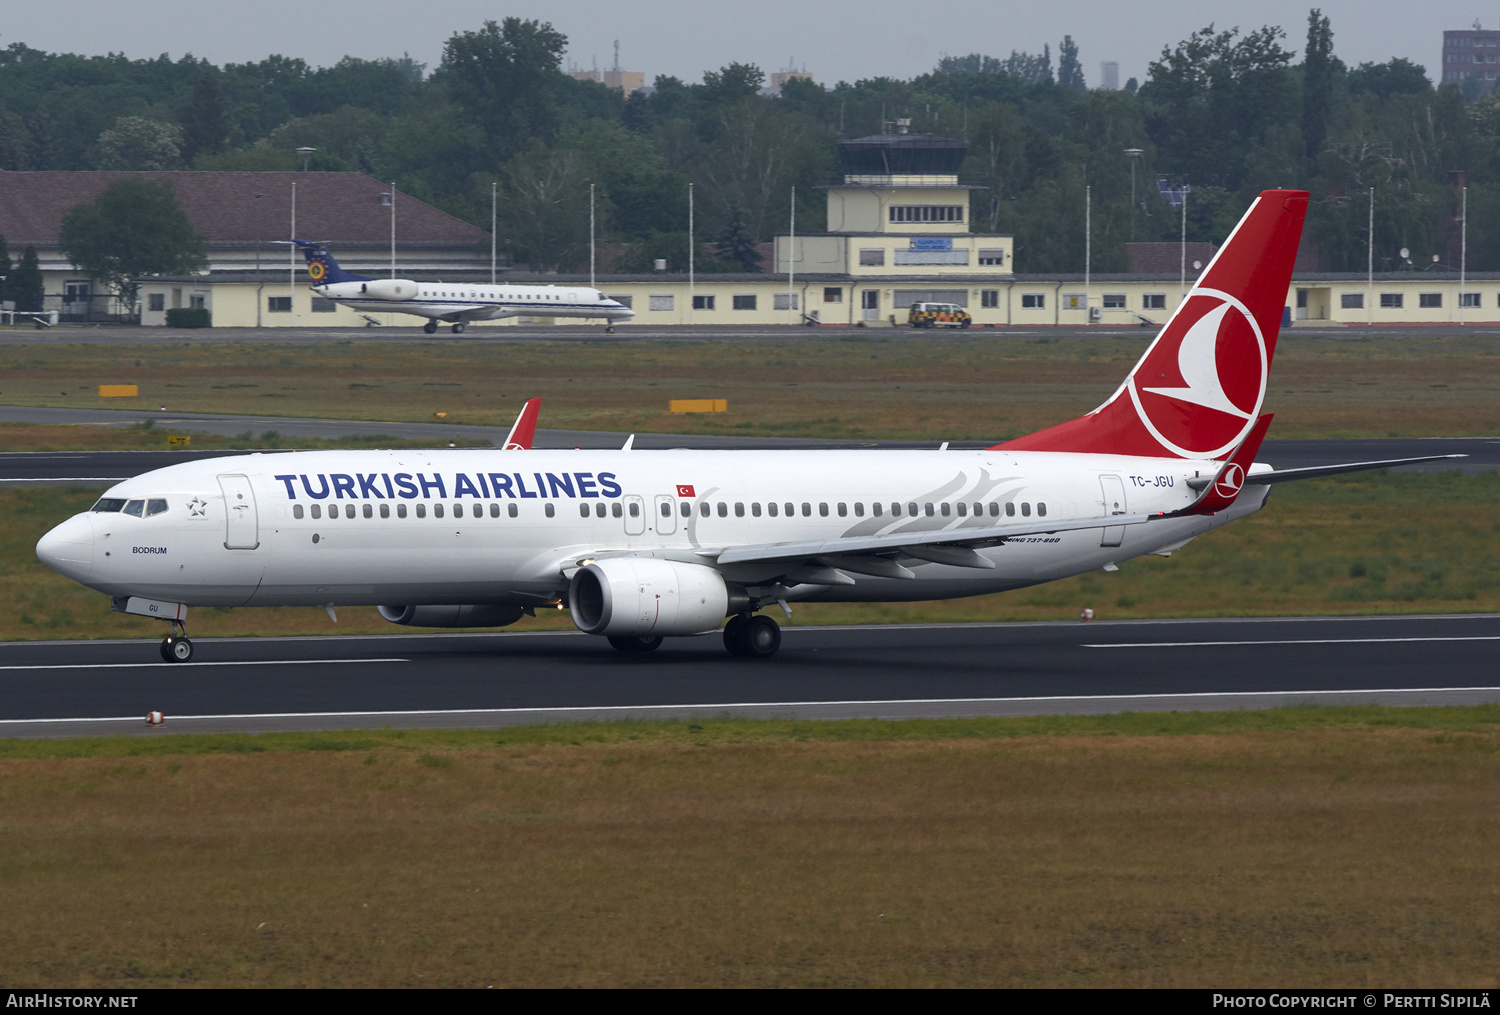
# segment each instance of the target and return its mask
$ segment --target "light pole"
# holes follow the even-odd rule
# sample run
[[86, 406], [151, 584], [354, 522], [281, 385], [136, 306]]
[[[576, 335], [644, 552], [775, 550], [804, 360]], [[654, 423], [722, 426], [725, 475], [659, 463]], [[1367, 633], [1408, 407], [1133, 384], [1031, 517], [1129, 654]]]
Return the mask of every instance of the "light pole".
[[1131, 241], [1135, 242], [1136, 212], [1136, 164], [1144, 153], [1140, 148], [1128, 148], [1122, 152], [1129, 159], [1131, 168]]
[[310, 156], [318, 150], [316, 147], [299, 147], [294, 150], [296, 154], [302, 157], [303, 161], [302, 171], [307, 173]]

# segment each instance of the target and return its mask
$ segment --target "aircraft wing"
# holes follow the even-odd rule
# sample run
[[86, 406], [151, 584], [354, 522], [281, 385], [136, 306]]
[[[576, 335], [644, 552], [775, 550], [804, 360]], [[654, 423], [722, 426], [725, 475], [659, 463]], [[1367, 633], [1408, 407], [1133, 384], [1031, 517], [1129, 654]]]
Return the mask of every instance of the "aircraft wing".
[[892, 577], [916, 577], [912, 572], [889, 559], [897, 554], [943, 564], [990, 569], [995, 563], [975, 552], [975, 548], [999, 545], [1016, 538], [1114, 526], [1141, 524], [1150, 519], [1148, 515], [1137, 514], [1078, 519], [1042, 520], [977, 528], [889, 533], [885, 535], [738, 546], [722, 549], [700, 549], [695, 552], [719, 565], [782, 562], [793, 564], [815, 560], [832, 567]]
[[1419, 457], [1290, 469], [1249, 475], [1244, 479], [1245, 485], [1269, 485], [1313, 478], [1443, 460], [1467, 458], [1465, 454], [1448, 454]]

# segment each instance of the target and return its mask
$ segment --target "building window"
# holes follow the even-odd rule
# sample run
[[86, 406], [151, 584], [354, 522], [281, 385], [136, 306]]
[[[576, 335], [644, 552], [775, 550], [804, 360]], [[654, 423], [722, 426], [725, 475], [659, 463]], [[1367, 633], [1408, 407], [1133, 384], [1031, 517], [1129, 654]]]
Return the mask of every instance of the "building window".
[[969, 266], [970, 251], [966, 249], [954, 250], [922, 250], [898, 249], [894, 251], [895, 266]]
[[733, 309], [737, 311], [753, 311], [757, 309], [757, 299], [756, 295], [750, 294], [748, 295], [734, 295], [732, 298]]
[[1380, 293], [1380, 307], [1383, 309], [1402, 309], [1404, 304], [1402, 293]]
[[336, 311], [337, 305], [334, 300], [322, 297], [315, 296], [311, 298], [311, 310], [315, 313], [331, 313]]
[[675, 308], [675, 297], [670, 294], [653, 294], [648, 296], [648, 309], [651, 311], [673, 311]]
[[1419, 293], [1419, 308], [1424, 309], [1438, 309], [1443, 306], [1442, 293]]
[[1165, 294], [1159, 293], [1148, 293], [1143, 295], [1142, 300], [1142, 309], [1165, 309]]
[[1364, 309], [1364, 293], [1342, 293], [1340, 296], [1340, 303], [1341, 309]]
[[1024, 293], [1021, 298], [1023, 309], [1045, 309], [1045, 294], [1037, 293]]
[[1002, 266], [1005, 261], [1005, 255], [1006, 251], [1002, 248], [990, 249], [981, 248], [978, 252], [978, 264], [981, 266]]
[[981, 306], [984, 308], [997, 308], [999, 304], [999, 291], [991, 289], [981, 290]]
[[889, 221], [894, 223], [913, 222], [964, 222], [963, 205], [943, 205], [941, 206], [892, 206], [889, 211]]
[[1477, 308], [1481, 307], [1481, 294], [1477, 292], [1465, 292], [1459, 294], [1460, 301], [1459, 306], [1462, 308]]
[[969, 306], [969, 289], [945, 290], [902, 290], [898, 289], [893, 291], [893, 307], [899, 310], [908, 308], [914, 303], [949, 303], [964, 307]]
[[154, 312], [160, 312], [165, 310], [165, 293], [152, 293], [148, 295], [148, 310]]
[[775, 294], [773, 297], [773, 309], [778, 310], [794, 310], [799, 309], [800, 303], [799, 298], [799, 294], [787, 294]]
[[290, 313], [292, 297], [269, 297], [267, 300], [267, 311], [271, 313]]
[[632, 308], [633, 304], [633, 295], [619, 294], [621, 295], [607, 295], [606, 299], [616, 302], [621, 306], [628, 309]]
[[1126, 294], [1111, 294], [1105, 293], [1102, 298], [1102, 306], [1106, 309], [1117, 309], [1122, 310], [1126, 309]]
[[692, 299], [693, 310], [698, 310], [711, 311], [715, 309], [715, 297], [712, 295], [694, 295]]
[[206, 296], [202, 294], [191, 294], [189, 297], [189, 307], [195, 309], [206, 309]]
[[859, 264], [862, 266], [884, 266], [886, 262], [884, 247], [877, 249], [859, 249]]
[[838, 287], [825, 287], [823, 290], [823, 302], [835, 304], [842, 302], [843, 294], [843, 290]]

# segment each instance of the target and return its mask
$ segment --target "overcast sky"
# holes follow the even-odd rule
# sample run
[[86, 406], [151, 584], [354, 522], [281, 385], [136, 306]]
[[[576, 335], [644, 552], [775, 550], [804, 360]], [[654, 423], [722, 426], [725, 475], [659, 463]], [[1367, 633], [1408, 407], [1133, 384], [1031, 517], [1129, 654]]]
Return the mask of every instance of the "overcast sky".
[[[1282, 26], [1288, 47], [1301, 53], [1310, 3], [1287, 0], [1135, 0], [1078, 0], [1047, 4], [978, 0], [863, 0], [859, 4], [795, 0], [633, 0], [606, 4], [595, 0], [427, 0], [417, 3], [382, 0], [267, 0], [222, 6], [202, 0], [136, 0], [131, 4], [59, 0], [51, 3], [9, 3], [0, 22], [0, 45], [22, 42], [40, 50], [86, 54], [121, 52], [132, 58], [191, 53], [218, 63], [256, 61], [273, 54], [303, 58], [315, 66], [330, 65], [346, 54], [366, 58], [410, 56], [433, 69], [440, 59], [444, 41], [456, 32], [480, 28], [485, 20], [515, 16], [549, 22], [571, 41], [566, 61], [582, 69], [612, 66], [614, 40], [619, 39], [621, 68], [697, 82], [705, 71], [736, 61], [756, 64], [768, 73], [794, 64], [825, 83], [881, 76], [906, 79], [932, 69], [940, 56], [977, 52], [1004, 57], [1014, 50], [1036, 52], [1070, 34], [1078, 45], [1087, 83], [1098, 85], [1101, 61], [1118, 61], [1122, 86], [1130, 76], [1144, 80], [1149, 62], [1199, 28]], [[1487, 29], [1500, 28], [1500, 3], [1454, 2], [1419, 4], [1389, 0], [1322, 0], [1321, 11], [1332, 20], [1336, 54], [1350, 65], [1402, 56], [1426, 67], [1430, 78], [1439, 74], [1442, 31], [1469, 28], [1479, 18]]]

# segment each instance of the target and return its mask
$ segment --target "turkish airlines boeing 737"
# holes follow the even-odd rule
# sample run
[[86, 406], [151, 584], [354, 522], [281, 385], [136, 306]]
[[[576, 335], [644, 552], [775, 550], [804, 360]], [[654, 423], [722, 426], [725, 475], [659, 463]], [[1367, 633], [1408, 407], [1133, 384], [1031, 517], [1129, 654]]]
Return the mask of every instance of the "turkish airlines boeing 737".
[[760, 609], [800, 601], [886, 601], [952, 598], [1020, 588], [1179, 548], [1197, 536], [1260, 509], [1272, 483], [1451, 456], [1276, 471], [1253, 460], [1272, 418], [1260, 412], [1309, 195], [1298, 190], [1262, 193], [1119, 389], [1101, 407], [1078, 419], [982, 450], [635, 451], [398, 450], [261, 454], [176, 465], [126, 480], [39, 540], [36, 553], [50, 567], [113, 598], [112, 609], [171, 622], [160, 652], [168, 662], [192, 659], [184, 621], [191, 606], [373, 605], [392, 623], [431, 627], [502, 627], [539, 608], [568, 608], [576, 626], [624, 651], [650, 651], [664, 638], [722, 631], [725, 648], [737, 655], [768, 657], [780, 647], [780, 627]]
[[314, 293], [361, 313], [402, 313], [429, 318], [423, 329], [428, 335], [436, 332], [440, 321], [448, 323], [453, 333], [463, 333], [469, 322], [522, 316], [535, 317], [560, 317], [605, 320], [605, 332], [613, 332], [613, 322], [633, 318], [634, 311], [590, 287], [491, 285], [450, 282], [421, 283], [406, 279], [377, 279], [344, 271], [324, 245], [303, 240], [291, 240], [303, 251]]

